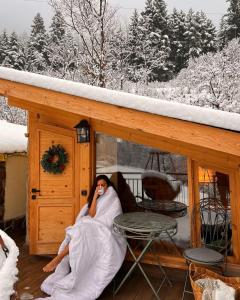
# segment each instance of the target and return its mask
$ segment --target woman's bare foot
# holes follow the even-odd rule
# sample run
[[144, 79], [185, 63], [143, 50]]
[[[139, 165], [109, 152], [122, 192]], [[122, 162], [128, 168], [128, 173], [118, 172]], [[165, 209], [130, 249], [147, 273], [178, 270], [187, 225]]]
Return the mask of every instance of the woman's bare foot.
[[46, 272], [50, 272], [54, 271], [60, 262], [61, 261], [57, 255], [53, 260], [51, 260], [44, 268], [43, 266], [43, 271]]

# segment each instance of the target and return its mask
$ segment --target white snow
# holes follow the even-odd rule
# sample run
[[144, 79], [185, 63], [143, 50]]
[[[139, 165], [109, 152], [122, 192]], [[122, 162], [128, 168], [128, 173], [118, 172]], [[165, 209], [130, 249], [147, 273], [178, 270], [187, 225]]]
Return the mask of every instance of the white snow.
[[27, 150], [27, 139], [23, 133], [27, 133], [27, 128], [26, 126], [10, 123], [4, 120], [0, 120], [0, 153], [3, 154], [19, 152], [26, 152]]
[[19, 252], [19, 250], [14, 240], [7, 235], [4, 231], [0, 230], [0, 234], [4, 242], [4, 243], [9, 251], [7, 258], [5, 256], [2, 250], [2, 248], [0, 248], [0, 279], [1, 277], [0, 284], [0, 299], [3, 300], [9, 300], [11, 295], [14, 293], [14, 284], [17, 280], [18, 270], [16, 266], [18, 258]]
[[22, 83], [63, 93], [111, 104], [149, 113], [198, 123], [236, 131], [240, 131], [240, 114], [215, 110], [210, 108], [206, 108], [175, 102], [170, 102], [166, 100], [156, 99], [107, 89], [61, 79], [53, 78], [47, 76], [21, 71], [10, 69], [11, 68], [0, 67], [0, 78], [15, 82]]

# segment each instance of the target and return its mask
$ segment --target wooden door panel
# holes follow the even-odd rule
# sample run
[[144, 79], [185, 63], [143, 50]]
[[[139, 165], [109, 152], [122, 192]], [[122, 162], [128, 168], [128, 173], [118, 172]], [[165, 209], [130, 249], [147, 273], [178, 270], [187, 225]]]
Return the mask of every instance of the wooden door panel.
[[65, 232], [65, 228], [70, 224], [72, 223], [73, 210], [72, 207], [56, 206], [51, 207], [49, 206], [40, 206], [38, 210], [38, 218], [39, 222], [38, 229], [38, 240], [39, 242], [48, 243], [55, 243], [53, 242], [59, 243], [63, 240]]
[[58, 144], [62, 145], [65, 149], [69, 156], [69, 160], [63, 173], [59, 174], [52, 174], [45, 172], [42, 167], [40, 167], [39, 182], [40, 194], [40, 198], [48, 197], [54, 198], [59, 197], [63, 198], [64, 197], [74, 197], [74, 172], [73, 168], [74, 162], [74, 137], [64, 135], [43, 130], [39, 130], [39, 145], [40, 155], [39, 160], [47, 149], [53, 145], [57, 145]]

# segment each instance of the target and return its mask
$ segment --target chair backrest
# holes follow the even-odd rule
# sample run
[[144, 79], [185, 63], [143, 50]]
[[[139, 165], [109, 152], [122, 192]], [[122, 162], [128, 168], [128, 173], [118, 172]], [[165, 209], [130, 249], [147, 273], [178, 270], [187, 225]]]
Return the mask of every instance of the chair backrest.
[[201, 238], [203, 246], [213, 249], [223, 254], [227, 254], [230, 248], [231, 242], [231, 218], [230, 211], [229, 207], [224, 207], [220, 199], [208, 197], [209, 198], [204, 198], [200, 200], [200, 204], [195, 208], [200, 211], [196, 213], [201, 217]]
[[122, 209], [124, 213], [129, 212], [133, 212], [138, 210], [136, 203], [136, 200], [129, 186], [126, 181], [121, 172], [116, 172], [111, 175], [110, 181], [113, 183], [116, 190], [121, 203]]
[[155, 200], [174, 200], [179, 193], [180, 191], [180, 186], [179, 182], [175, 181], [172, 177], [166, 174], [160, 172], [154, 171], [145, 171], [142, 175], [142, 183], [143, 189], [147, 196], [152, 199]]

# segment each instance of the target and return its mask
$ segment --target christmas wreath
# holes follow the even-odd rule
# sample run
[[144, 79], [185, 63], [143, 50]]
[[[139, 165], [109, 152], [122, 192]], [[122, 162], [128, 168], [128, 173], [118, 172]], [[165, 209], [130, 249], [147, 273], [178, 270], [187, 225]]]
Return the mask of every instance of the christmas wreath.
[[44, 170], [44, 172], [52, 173], [55, 174], [59, 174], [63, 172], [67, 163], [68, 163], [68, 155], [65, 150], [61, 145], [54, 145], [50, 147], [49, 148], [43, 155], [40, 163]]

